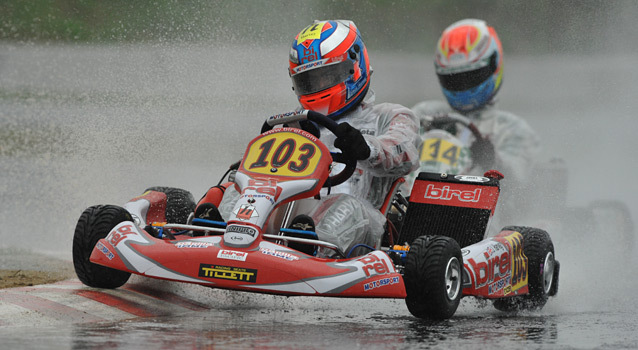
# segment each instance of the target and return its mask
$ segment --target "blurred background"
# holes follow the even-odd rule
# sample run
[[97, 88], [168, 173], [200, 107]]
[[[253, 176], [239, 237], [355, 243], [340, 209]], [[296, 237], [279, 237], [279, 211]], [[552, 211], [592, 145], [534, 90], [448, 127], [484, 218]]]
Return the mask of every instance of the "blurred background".
[[390, 0], [346, 1], [325, 0], [239, 1], [116, 0], [104, 1], [34, 0], [9, 1], [0, 3], [0, 38], [16, 42], [58, 42], [75, 43], [204, 42], [281, 44], [287, 42], [313, 19], [330, 19], [341, 18], [354, 20], [364, 33], [367, 45], [376, 49], [390, 49], [405, 52], [431, 53], [441, 31], [455, 20], [468, 17], [481, 18], [495, 26], [509, 54], [608, 53], [634, 53], [638, 50], [631, 40], [638, 32], [635, 25], [636, 5], [634, 1], [608, 1], [586, 0], [582, 1], [462, 0], [412, 0], [394, 1]]
[[[542, 161], [560, 157], [568, 167], [567, 197], [569, 206], [581, 206], [599, 198], [625, 202], [636, 218], [638, 207], [633, 181], [638, 164], [635, 157], [638, 99], [636, 52], [638, 5], [635, 1], [512, 1], [508, 0], [360, 1], [306, 0], [284, 1], [242, 1], [112, 0], [106, 1], [4, 0], [0, 6], [0, 247], [16, 247], [44, 251], [70, 258], [71, 239], [77, 218], [86, 207], [96, 204], [122, 204], [151, 186], [162, 185], [186, 188], [198, 199], [223, 173], [227, 166], [240, 158], [248, 141], [257, 133], [265, 117], [294, 109], [297, 104], [286, 69], [289, 46], [296, 34], [315, 19], [353, 19], [358, 26], [368, 49], [374, 73], [371, 81], [379, 102], [395, 102], [411, 107], [423, 99], [443, 99], [433, 67], [434, 46], [443, 28], [467, 16], [486, 20], [499, 33], [505, 52], [504, 84], [499, 94], [499, 107], [524, 117], [537, 131], [543, 143]], [[560, 241], [560, 232], [550, 233]]]

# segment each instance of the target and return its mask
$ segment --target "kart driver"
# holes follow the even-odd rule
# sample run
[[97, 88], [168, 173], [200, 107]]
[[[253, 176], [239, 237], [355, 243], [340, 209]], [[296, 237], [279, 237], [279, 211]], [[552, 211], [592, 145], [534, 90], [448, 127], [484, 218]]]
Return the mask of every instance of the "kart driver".
[[[351, 178], [343, 184], [322, 191], [320, 199], [303, 199], [295, 204], [296, 213], [290, 227], [315, 231], [320, 239], [337, 245], [347, 254], [360, 243], [373, 247], [384, 232], [385, 218], [379, 210], [393, 182], [415, 170], [418, 165], [418, 152], [421, 142], [418, 132], [418, 120], [410, 109], [397, 104], [386, 103], [374, 104], [375, 96], [370, 87], [371, 69], [367, 51], [358, 29], [352, 21], [344, 20], [316, 21], [302, 30], [293, 40], [289, 56], [289, 74], [302, 109], [317, 111], [335, 120], [347, 136], [338, 138], [325, 129], [320, 129], [320, 140], [332, 151], [340, 150], [346, 156], [357, 159], [357, 169]], [[219, 208], [222, 218], [227, 219], [237, 200], [238, 194], [232, 186], [225, 193]], [[344, 165], [334, 163], [332, 176], [342, 170]], [[326, 256], [332, 254], [331, 250], [319, 251], [318, 256]], [[367, 252], [365, 248], [354, 250], [353, 256]]]
[[539, 149], [539, 141], [533, 129], [521, 118], [513, 114], [497, 109], [495, 97], [502, 84], [503, 72], [503, 53], [501, 43], [494, 29], [481, 20], [475, 19], [465, 19], [454, 23], [444, 30], [437, 44], [434, 64], [441, 88], [447, 102], [433, 100], [420, 102], [414, 106], [413, 110], [423, 124], [425, 116], [455, 112], [469, 117], [485, 138], [481, 140], [476, 140], [469, 146], [474, 164], [473, 170], [478, 176], [491, 169], [496, 169], [503, 173], [506, 179], [512, 179], [508, 183], [522, 184], [526, 181]]

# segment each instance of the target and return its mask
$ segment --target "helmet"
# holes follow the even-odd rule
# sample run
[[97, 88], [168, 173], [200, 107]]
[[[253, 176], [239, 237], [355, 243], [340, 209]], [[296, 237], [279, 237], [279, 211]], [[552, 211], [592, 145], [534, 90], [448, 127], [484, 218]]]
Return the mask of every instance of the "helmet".
[[291, 48], [289, 58], [289, 73], [292, 80], [293, 88], [303, 109], [313, 110], [336, 119], [345, 112], [357, 106], [365, 96], [369, 86], [371, 71], [367, 51], [357, 27], [352, 21], [340, 20], [330, 20], [328, 21], [316, 21], [304, 29], [296, 36]]
[[443, 92], [451, 107], [461, 112], [469, 112], [480, 108], [491, 101], [498, 91], [502, 82], [502, 48], [501, 43], [494, 29], [487, 25], [485, 21], [474, 19], [466, 19], [454, 23], [444, 30], [438, 42], [435, 57], [435, 68]]

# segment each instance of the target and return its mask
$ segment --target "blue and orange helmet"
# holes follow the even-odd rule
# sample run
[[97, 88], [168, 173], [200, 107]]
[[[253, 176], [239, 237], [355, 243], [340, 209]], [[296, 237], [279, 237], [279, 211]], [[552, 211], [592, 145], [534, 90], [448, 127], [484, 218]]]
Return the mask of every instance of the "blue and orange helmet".
[[503, 68], [503, 56], [501, 43], [494, 29], [481, 20], [475, 19], [465, 19], [454, 23], [444, 30], [438, 42], [435, 55], [435, 68], [443, 92], [451, 107], [461, 112], [468, 112], [482, 108], [493, 99], [502, 84]]
[[312, 110], [336, 118], [360, 103], [369, 88], [371, 71], [367, 51], [357, 27], [352, 21], [342, 20], [330, 20], [326, 21], [316, 21], [301, 31], [295, 38], [292, 44], [289, 57], [289, 72], [292, 79], [293, 87], [301, 105], [305, 109]]

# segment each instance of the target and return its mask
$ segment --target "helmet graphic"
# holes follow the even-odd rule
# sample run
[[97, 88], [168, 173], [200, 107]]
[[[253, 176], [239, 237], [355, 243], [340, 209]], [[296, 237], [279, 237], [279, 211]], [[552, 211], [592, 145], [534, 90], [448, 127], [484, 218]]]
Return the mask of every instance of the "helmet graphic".
[[492, 100], [500, 88], [502, 81], [502, 48], [501, 43], [494, 29], [487, 25], [485, 21], [474, 19], [465, 19], [454, 23], [444, 30], [438, 42], [435, 57], [435, 68], [443, 92], [451, 107], [462, 112], [469, 112], [480, 108]]
[[361, 38], [360, 32], [352, 21], [340, 20], [330, 20], [328, 21], [316, 21], [301, 31], [295, 38], [292, 44], [289, 57], [289, 72], [291, 76], [294, 90], [303, 108], [316, 111], [325, 115], [335, 118], [359, 104], [368, 90], [371, 72], [366, 48]]

